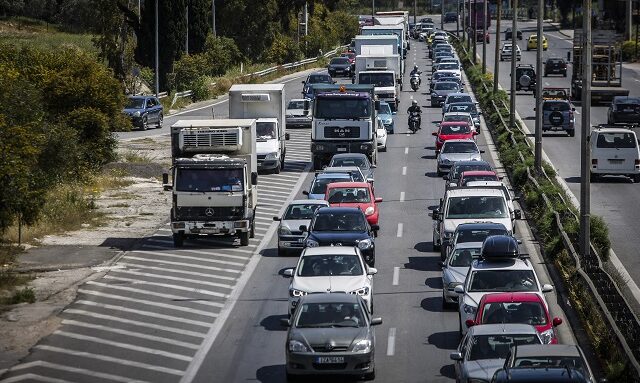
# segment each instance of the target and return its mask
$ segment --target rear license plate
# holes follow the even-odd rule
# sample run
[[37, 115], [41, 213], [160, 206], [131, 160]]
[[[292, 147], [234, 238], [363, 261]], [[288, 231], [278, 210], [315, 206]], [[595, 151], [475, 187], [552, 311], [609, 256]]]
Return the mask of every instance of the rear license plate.
[[635, 111], [634, 108], [625, 108], [624, 107], [623, 112], [633, 112]]
[[205, 229], [201, 229], [201, 233], [206, 234], [215, 234], [219, 232], [219, 230], [215, 229], [211, 229], [203, 228]]
[[616, 164], [620, 164], [624, 162], [624, 159], [608, 159], [609, 163]]
[[347, 150], [347, 148], [342, 147], [338, 147], [337, 150], [339, 152], [346, 152]]
[[344, 357], [340, 356], [335, 356], [337, 357], [317, 357], [316, 359], [316, 363], [321, 364], [335, 364], [344, 363]]

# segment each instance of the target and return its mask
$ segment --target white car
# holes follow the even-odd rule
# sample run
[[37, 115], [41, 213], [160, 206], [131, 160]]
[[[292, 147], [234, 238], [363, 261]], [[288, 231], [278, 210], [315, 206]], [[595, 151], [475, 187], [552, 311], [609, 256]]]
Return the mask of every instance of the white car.
[[[511, 60], [512, 52], [512, 44], [510, 43], [504, 43], [503, 47], [501, 48], [500, 57], [500, 61]], [[517, 44], [516, 46], [516, 60], [519, 61], [521, 60], [521, 50]]]
[[[307, 99], [291, 99], [287, 105], [285, 116], [285, 120], [288, 127], [311, 127], [312, 123], [312, 119], [311, 102]], [[306, 105], [307, 109], [304, 109]]]
[[479, 131], [476, 127], [473, 119], [470, 113], [462, 112], [448, 112], [443, 115], [442, 122], [465, 122], [469, 124], [475, 131]]
[[308, 247], [304, 249], [295, 268], [284, 269], [283, 276], [291, 278], [289, 289], [289, 314], [293, 314], [300, 297], [313, 293], [340, 292], [360, 295], [367, 304], [369, 312], [373, 311], [372, 293], [373, 283], [372, 285], [373, 275], [377, 273], [377, 269], [367, 266], [360, 251], [357, 247], [339, 246], [323, 246], [319, 247]]
[[444, 71], [451, 72], [455, 77], [460, 78], [461, 78], [461, 66], [459, 63], [453, 62], [445, 62], [447, 63], [442, 63], [435, 65], [433, 69], [435, 69], [434, 72], [439, 71]]
[[387, 148], [387, 131], [385, 127], [385, 126], [380, 118], [378, 118], [378, 121], [376, 133], [376, 138], [378, 151], [381, 151], [386, 152]]
[[595, 182], [602, 176], [607, 175], [622, 175], [627, 176], [636, 183], [640, 182], [640, 151], [635, 132], [630, 129], [624, 128], [596, 128], [591, 133], [590, 142], [591, 160], [591, 180]]
[[463, 285], [472, 262], [479, 257], [481, 249], [482, 242], [464, 242], [456, 245], [449, 253], [446, 260], [442, 263], [443, 299], [443, 307], [449, 307], [453, 305], [457, 308], [458, 300], [458, 295], [454, 290], [456, 286]]
[[479, 149], [475, 141], [470, 139], [451, 139], [445, 141], [441, 149], [438, 153], [436, 158], [437, 164], [437, 175], [441, 176], [449, 172], [454, 163], [460, 161], [478, 161], [482, 160], [481, 155], [485, 151]]
[[489, 188], [497, 188], [501, 190], [505, 196], [509, 210], [512, 212], [516, 212], [513, 218], [513, 232], [515, 235], [515, 221], [521, 213], [516, 213], [520, 211], [515, 209], [514, 200], [518, 200], [512, 196], [510, 191], [502, 181], [470, 181], [465, 184], [466, 187]]
[[366, 182], [365, 177], [360, 168], [356, 166], [345, 166], [343, 167], [327, 167], [316, 173], [321, 174], [346, 173], [350, 174], [354, 182]]

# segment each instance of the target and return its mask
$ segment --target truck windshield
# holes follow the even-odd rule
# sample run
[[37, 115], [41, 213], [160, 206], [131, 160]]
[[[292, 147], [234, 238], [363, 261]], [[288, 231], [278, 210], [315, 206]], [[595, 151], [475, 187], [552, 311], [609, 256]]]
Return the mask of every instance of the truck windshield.
[[394, 86], [394, 73], [359, 73], [359, 84], [371, 84], [377, 87], [387, 87]]
[[242, 191], [244, 187], [243, 174], [243, 169], [206, 169], [184, 168], [178, 168], [176, 176], [176, 191], [183, 192], [217, 192]]
[[313, 117], [323, 119], [348, 119], [365, 118], [370, 117], [371, 113], [370, 99], [359, 97], [350, 98], [340, 97], [318, 97], [315, 106], [315, 113]]
[[273, 122], [257, 122], [256, 125], [256, 135], [258, 139], [272, 139], [276, 137], [275, 127], [275, 123]]

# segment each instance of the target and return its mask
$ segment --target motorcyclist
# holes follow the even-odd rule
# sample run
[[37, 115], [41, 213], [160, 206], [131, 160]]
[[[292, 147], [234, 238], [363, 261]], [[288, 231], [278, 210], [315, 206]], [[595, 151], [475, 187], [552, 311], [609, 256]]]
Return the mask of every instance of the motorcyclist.
[[418, 104], [417, 100], [413, 100], [411, 105], [407, 110], [407, 112], [409, 116], [410, 117], [412, 113], [417, 113], [418, 115], [418, 129], [421, 129], [420, 125], [421, 123], [421, 114], [422, 112], [420, 107]]
[[410, 77], [417, 76], [419, 80], [419, 85], [421, 85], [421, 81], [420, 74], [423, 72], [419, 71], [419, 70], [417, 65], [414, 65], [414, 67], [410, 74]]

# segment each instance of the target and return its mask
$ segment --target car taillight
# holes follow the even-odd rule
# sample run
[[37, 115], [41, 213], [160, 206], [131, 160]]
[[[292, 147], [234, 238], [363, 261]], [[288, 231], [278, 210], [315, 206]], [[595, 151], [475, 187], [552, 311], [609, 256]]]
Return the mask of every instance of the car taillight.
[[640, 166], [640, 159], [635, 159], [635, 166]]
[[569, 117], [571, 120], [574, 116], [574, 115], [573, 111], [569, 111]]
[[593, 164], [591, 165], [595, 165], [594, 166], [598, 164], [598, 160], [596, 159], [592, 159], [591, 163]]

